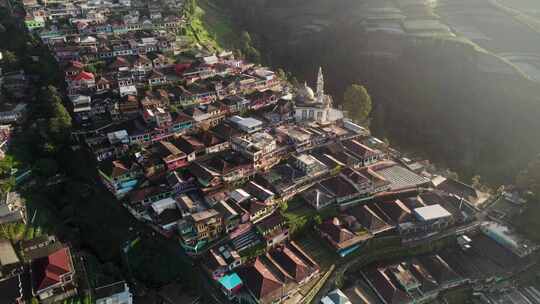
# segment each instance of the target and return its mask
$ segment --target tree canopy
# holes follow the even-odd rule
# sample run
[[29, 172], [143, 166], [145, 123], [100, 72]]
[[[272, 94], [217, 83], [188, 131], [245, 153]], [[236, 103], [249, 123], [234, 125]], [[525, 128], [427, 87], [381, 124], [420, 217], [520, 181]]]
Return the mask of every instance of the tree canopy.
[[371, 112], [372, 108], [372, 103], [371, 98], [364, 86], [357, 84], [351, 84], [346, 90], [344, 94], [343, 101], [343, 109], [348, 113], [348, 117], [358, 122], [365, 124], [369, 123], [369, 116]]
[[66, 141], [69, 136], [72, 124], [71, 116], [70, 115], [62, 103], [62, 100], [56, 88], [50, 85], [45, 92], [45, 104], [44, 106], [48, 115], [48, 132], [50, 137], [57, 143], [62, 143]]

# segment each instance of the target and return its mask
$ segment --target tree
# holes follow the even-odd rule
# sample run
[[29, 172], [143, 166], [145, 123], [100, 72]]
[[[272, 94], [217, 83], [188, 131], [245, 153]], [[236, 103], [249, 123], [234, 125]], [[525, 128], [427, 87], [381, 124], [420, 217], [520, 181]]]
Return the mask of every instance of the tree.
[[471, 178], [471, 183], [472, 187], [476, 189], [480, 189], [482, 186], [481, 180], [481, 176], [480, 175], [476, 175]]
[[58, 172], [58, 163], [53, 159], [45, 158], [41, 158], [43, 159], [39, 159], [36, 163], [36, 170], [39, 175], [45, 177], [50, 177], [54, 175]]
[[6, 51], [3, 53], [3, 57], [2, 62], [5, 67], [9, 70], [13, 70], [17, 69], [19, 65], [19, 61], [15, 53], [11, 51]]
[[55, 103], [53, 106], [53, 114], [48, 123], [48, 129], [49, 133], [54, 140], [61, 143], [68, 139], [70, 134], [70, 130], [72, 125], [71, 117], [68, 112], [65, 108], [62, 103]]
[[0, 184], [0, 191], [2, 194], [6, 194], [10, 192], [15, 186], [15, 179], [14, 177], [10, 177], [10, 178], [3, 180], [2, 181]]
[[60, 143], [64, 143], [68, 139], [72, 124], [71, 116], [70, 115], [62, 103], [62, 99], [59, 94], [57, 89], [53, 86], [48, 86], [44, 93], [45, 97], [44, 103], [42, 107], [45, 112], [44, 114], [48, 119], [48, 133], [55, 142]]
[[368, 118], [372, 110], [372, 103], [371, 98], [364, 86], [357, 84], [351, 84], [346, 90], [344, 94], [343, 101], [343, 109], [348, 113], [348, 117], [355, 121], [364, 124], [369, 124]]
[[276, 76], [280, 79], [286, 81], [288, 80], [289, 76], [282, 68], [278, 68], [276, 71]]
[[240, 37], [241, 51], [249, 61], [256, 62], [260, 62], [261, 58], [261, 54], [260, 53], [253, 45], [253, 40], [249, 32], [245, 31], [242, 31]]

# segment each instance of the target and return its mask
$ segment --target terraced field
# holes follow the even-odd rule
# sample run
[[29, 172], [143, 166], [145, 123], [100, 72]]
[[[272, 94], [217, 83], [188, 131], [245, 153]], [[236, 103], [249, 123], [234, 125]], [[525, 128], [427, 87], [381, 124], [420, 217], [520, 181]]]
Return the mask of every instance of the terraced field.
[[536, 55], [540, 53], [540, 23], [528, 15], [524, 15], [521, 11], [509, 8], [510, 4], [523, 8], [528, 7], [540, 7], [540, 2], [525, 0], [443, 0], [438, 3], [436, 11], [441, 17], [445, 23], [449, 25], [456, 34], [471, 40], [485, 49], [508, 61], [531, 79], [540, 82], [540, 58]]

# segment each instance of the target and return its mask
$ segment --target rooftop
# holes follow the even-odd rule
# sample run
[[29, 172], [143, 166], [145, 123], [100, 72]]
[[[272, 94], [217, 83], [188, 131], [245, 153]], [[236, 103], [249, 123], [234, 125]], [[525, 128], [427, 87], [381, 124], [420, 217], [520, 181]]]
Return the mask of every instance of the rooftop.
[[4, 266], [19, 263], [19, 259], [10, 241], [8, 240], [0, 239], [0, 266]]
[[429, 206], [421, 207], [414, 209], [414, 212], [417, 218], [421, 221], [426, 222], [435, 220], [443, 218], [447, 218], [452, 216], [452, 214], [450, 213], [440, 205], [439, 204], [435, 204]]

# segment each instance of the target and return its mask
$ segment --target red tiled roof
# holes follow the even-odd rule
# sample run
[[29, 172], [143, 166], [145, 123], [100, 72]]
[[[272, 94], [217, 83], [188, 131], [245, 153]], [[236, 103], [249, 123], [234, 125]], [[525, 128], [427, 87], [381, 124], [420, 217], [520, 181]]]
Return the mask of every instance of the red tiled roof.
[[70, 256], [70, 252], [68, 247], [64, 247], [53, 253], [48, 256], [34, 260], [31, 265], [33, 282], [33, 287], [35, 291], [39, 291], [61, 282], [61, 277], [73, 271]]
[[313, 270], [299, 257], [286, 246], [282, 246], [284, 247], [279, 247], [270, 253], [271, 256], [280, 266], [285, 271], [298, 282], [300, 282], [310, 275]]
[[319, 228], [322, 231], [332, 238], [335, 243], [344, 243], [352, 239], [356, 236], [352, 232], [343, 227], [340, 221], [337, 217], [333, 218], [329, 219], [322, 223]]
[[263, 299], [268, 296], [270, 296], [283, 286], [283, 284], [261, 260], [260, 258], [257, 258], [255, 262], [250, 266], [239, 269], [239, 273], [243, 280], [254, 295], [259, 299]]
[[72, 78], [71, 76], [71, 80], [75, 81], [84, 80], [92, 80], [94, 79], [94, 75], [92, 73], [84, 71], [81, 71], [81, 72], [76, 75], [75, 74]]
[[69, 65], [66, 67], [66, 71], [81, 70], [84, 68], [84, 64], [78, 61], [70, 61]]

